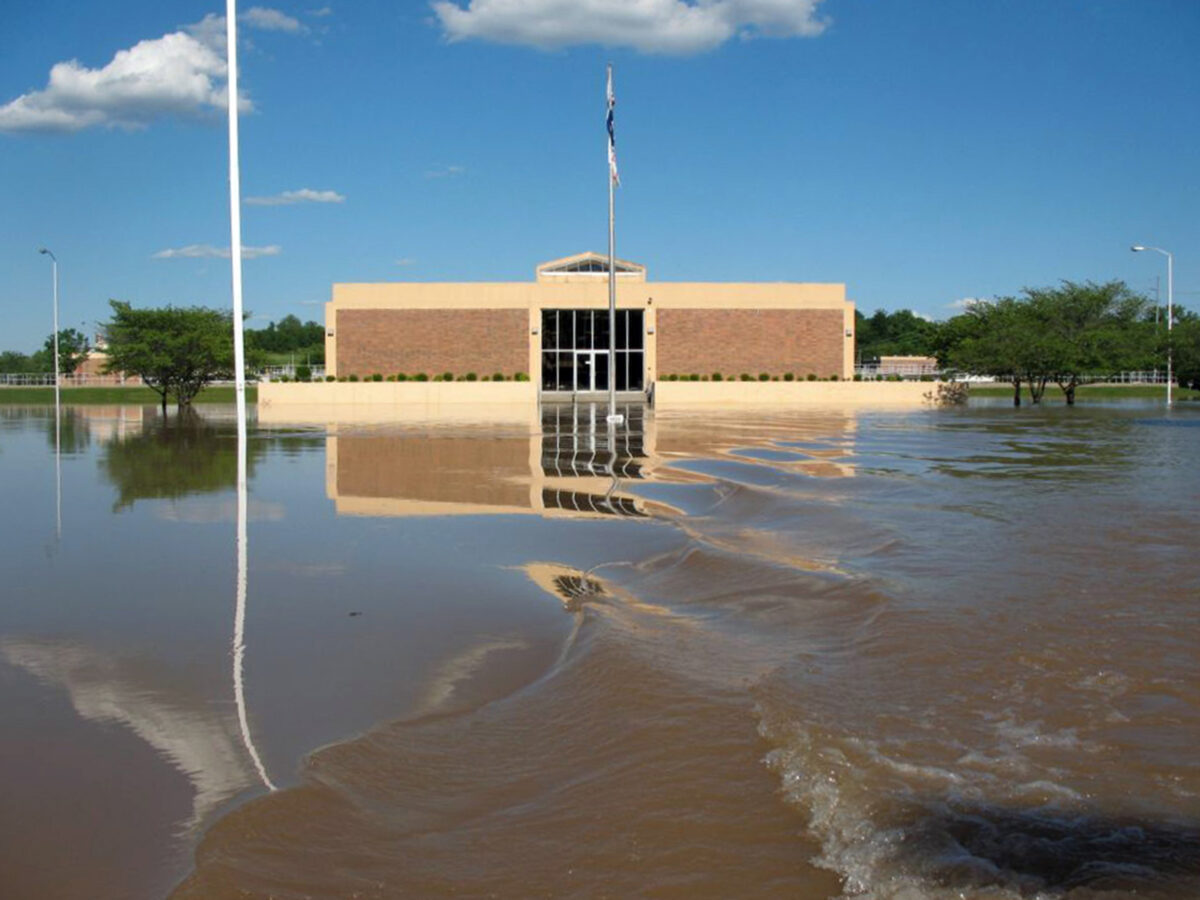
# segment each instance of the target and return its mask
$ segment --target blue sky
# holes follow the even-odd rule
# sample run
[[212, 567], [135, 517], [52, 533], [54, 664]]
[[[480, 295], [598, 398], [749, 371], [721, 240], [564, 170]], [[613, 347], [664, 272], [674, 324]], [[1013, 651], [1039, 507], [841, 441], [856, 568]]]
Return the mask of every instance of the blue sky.
[[[1134, 242], [1174, 251], [1176, 302], [1200, 310], [1200, 4], [1194, 0], [522, 0], [265, 2], [241, 5], [243, 237], [258, 255], [245, 261], [245, 301], [258, 326], [291, 313], [318, 320], [335, 281], [529, 281], [537, 262], [607, 245], [604, 63], [615, 64], [619, 164], [618, 254], [646, 264], [654, 280], [843, 282], [861, 310], [909, 308], [936, 319], [954, 314], [956, 302], [1067, 280], [1120, 278], [1147, 292], [1166, 271], [1162, 256], [1128, 252]], [[6, 7], [4, 51], [0, 56], [0, 349], [33, 350], [50, 331], [49, 246], [61, 261], [61, 323], [93, 331], [111, 296], [142, 305], [229, 304], [229, 242], [223, 48], [220, 0], [112, 0], [104, 4], [45, 0]]]

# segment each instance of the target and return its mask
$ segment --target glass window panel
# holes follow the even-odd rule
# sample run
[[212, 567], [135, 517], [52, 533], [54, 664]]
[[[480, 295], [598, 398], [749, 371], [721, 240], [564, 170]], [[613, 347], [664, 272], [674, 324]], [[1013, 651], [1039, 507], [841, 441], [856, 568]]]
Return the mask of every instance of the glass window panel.
[[575, 330], [573, 347], [577, 349], [590, 349], [592, 336], [591, 319], [587, 311], [574, 311], [574, 324]]
[[616, 391], [628, 391], [628, 386], [627, 368], [629, 354], [623, 351], [617, 352], [616, 381]]
[[629, 390], [635, 390], [639, 391], [644, 389], [644, 353], [641, 351], [633, 351], [628, 354], [628, 376]]
[[559, 345], [558, 342], [558, 311], [554, 310], [543, 310], [542, 315], [542, 345], [544, 349], [557, 349]]
[[595, 355], [595, 385], [594, 389], [598, 391], [607, 391], [609, 374], [608, 369], [608, 353], [598, 352]]
[[628, 339], [628, 348], [634, 350], [640, 350], [644, 348], [644, 310], [629, 310]]
[[542, 357], [542, 390], [552, 391], [557, 389], [558, 378], [556, 353], [552, 352], [543, 352]]
[[561, 349], [569, 349], [574, 347], [574, 314], [569, 310], [559, 310], [559, 334], [558, 347]]
[[558, 352], [558, 362], [559, 376], [557, 389], [563, 391], [574, 391], [574, 353], [570, 352]]
[[592, 311], [595, 324], [595, 349], [606, 350], [609, 348], [609, 314], [607, 310], [601, 311]]

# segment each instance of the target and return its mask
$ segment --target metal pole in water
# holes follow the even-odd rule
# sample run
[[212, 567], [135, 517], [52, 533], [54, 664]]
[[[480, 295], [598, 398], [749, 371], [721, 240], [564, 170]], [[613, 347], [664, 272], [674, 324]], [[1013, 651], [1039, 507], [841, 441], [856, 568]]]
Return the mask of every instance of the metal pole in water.
[[612, 85], [612, 64], [607, 65], [607, 118], [609, 171], [608, 188], [609, 212], [608, 272], [609, 292], [609, 362], [608, 369], [609, 405], [608, 422], [619, 422], [623, 418], [616, 413], [615, 393], [616, 373], [616, 286], [615, 259], [615, 204], [614, 199], [615, 187], [619, 182], [615, 153], [614, 118], [615, 97]]

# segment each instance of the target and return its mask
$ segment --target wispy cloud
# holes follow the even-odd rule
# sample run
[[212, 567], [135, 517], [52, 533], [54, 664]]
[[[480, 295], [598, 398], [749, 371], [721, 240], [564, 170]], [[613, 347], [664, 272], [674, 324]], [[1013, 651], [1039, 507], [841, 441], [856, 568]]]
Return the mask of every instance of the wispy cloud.
[[299, 20], [278, 10], [264, 7], [250, 7], [237, 18], [248, 26], [268, 31], [277, 31], [294, 34], [304, 33], [307, 29]]
[[285, 191], [276, 195], [246, 197], [244, 201], [247, 205], [270, 206], [291, 205], [305, 203], [342, 203], [346, 200], [345, 196], [331, 190], [314, 190], [306, 188], [292, 191]]
[[466, 167], [459, 165], [439, 165], [428, 170], [424, 173], [424, 177], [428, 179], [435, 179], [457, 177], [465, 174], [467, 170]]
[[332, 8], [328, 6], [324, 6], [324, 7], [308, 10], [307, 14], [315, 18], [322, 18], [330, 16], [333, 14]]
[[977, 304], [985, 301], [980, 298], [970, 297], [964, 297], [946, 304], [944, 308], [951, 309], [966, 310]]
[[407, 267], [415, 265], [418, 261], [414, 258], [400, 258], [395, 260], [395, 265], [402, 267]]
[[[231, 251], [229, 247], [219, 247], [208, 244], [194, 244], [176, 248], [168, 248], [152, 254], [153, 259], [202, 258], [223, 258], [227, 259], [231, 257]], [[242, 246], [242, 259], [248, 259], [279, 255], [282, 251], [282, 247], [278, 245], [270, 245], [261, 247]]]
[[437, 0], [431, 5], [449, 41], [475, 39], [549, 49], [586, 44], [630, 47], [646, 53], [690, 54], [710, 50], [735, 37], [813, 37], [825, 31], [829, 22], [816, 13], [822, 0], [613, 0], [467, 0], [463, 7], [458, 0]]
[[[141, 41], [130, 48], [117, 51], [110, 62], [100, 68], [89, 68], [74, 59], [54, 64], [46, 88], [24, 94], [0, 107], [0, 132], [75, 132], [91, 127], [137, 129], [166, 116], [197, 117], [226, 109], [227, 98], [224, 18], [210, 14], [201, 21], [156, 38]], [[279, 12], [256, 6], [243, 17], [250, 28], [288, 31], [287, 21], [300, 23]], [[249, 112], [253, 106], [244, 93], [239, 99], [239, 109]]]

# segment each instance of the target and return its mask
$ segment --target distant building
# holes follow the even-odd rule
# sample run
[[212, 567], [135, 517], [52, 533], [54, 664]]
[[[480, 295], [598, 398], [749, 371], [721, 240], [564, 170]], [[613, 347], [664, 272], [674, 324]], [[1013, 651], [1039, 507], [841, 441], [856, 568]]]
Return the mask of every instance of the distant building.
[[923, 356], [881, 356], [878, 365], [878, 376], [918, 377], [936, 375], [939, 371], [939, 366], [936, 358]]
[[[607, 391], [609, 366], [608, 257], [587, 252], [538, 265], [533, 283], [397, 283], [335, 284], [326, 311], [326, 372], [338, 376], [440, 374], [529, 374], [544, 394], [574, 395]], [[615, 384], [622, 393], [641, 393], [665, 376], [760, 374], [851, 378], [854, 371], [854, 305], [846, 299], [844, 284], [649, 282], [641, 264], [616, 261], [617, 300]]]

